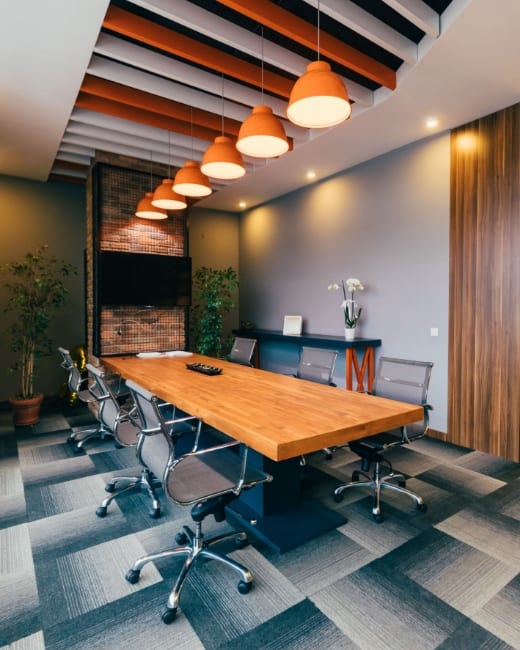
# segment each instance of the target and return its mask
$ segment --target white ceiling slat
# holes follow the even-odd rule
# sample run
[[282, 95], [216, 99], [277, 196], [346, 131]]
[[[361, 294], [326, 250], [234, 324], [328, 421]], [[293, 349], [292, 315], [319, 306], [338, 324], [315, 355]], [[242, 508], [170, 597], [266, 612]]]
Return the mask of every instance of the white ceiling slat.
[[66, 153], [88, 157], [90, 160], [95, 154], [95, 149], [81, 145], [66, 144], [63, 140], [58, 151], [57, 156], [60, 156]]
[[438, 38], [440, 31], [440, 21], [437, 13], [421, 0], [382, 0], [389, 6], [419, 28], [429, 36], [433, 38]]
[[62, 153], [61, 148], [58, 152], [57, 157], [60, 161], [64, 161], [87, 166], [87, 168], [90, 164], [90, 156], [70, 153], [63, 151]]
[[[320, 13], [326, 15], [378, 45], [384, 49], [412, 65], [417, 62], [417, 44], [402, 35], [349, 0], [322, 0], [319, 5]], [[304, 0], [308, 5], [318, 8], [318, 0]]]

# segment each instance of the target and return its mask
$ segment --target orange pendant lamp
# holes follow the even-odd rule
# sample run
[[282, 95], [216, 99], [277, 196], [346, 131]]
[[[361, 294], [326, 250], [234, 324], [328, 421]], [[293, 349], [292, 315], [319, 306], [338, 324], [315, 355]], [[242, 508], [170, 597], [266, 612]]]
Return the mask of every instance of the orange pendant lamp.
[[162, 183], [158, 185], [153, 194], [152, 205], [165, 210], [184, 210], [187, 206], [187, 202], [184, 196], [179, 194], [173, 190], [173, 179], [169, 178], [163, 179]]
[[201, 198], [202, 197], [208, 196], [212, 193], [212, 189], [210, 185], [209, 180], [201, 171], [199, 165], [196, 161], [191, 160], [185, 162], [184, 167], [178, 170], [173, 183], [173, 190], [179, 194], [184, 196]]
[[152, 204], [153, 192], [146, 192], [143, 198], [138, 202], [135, 215], [140, 218], [154, 220], [158, 220], [167, 219], [168, 217], [167, 211], [157, 207]]
[[242, 124], [239, 131], [236, 147], [242, 154], [260, 158], [267, 158], [276, 157], [281, 155], [288, 151], [289, 145], [283, 126], [279, 119], [274, 115], [271, 108], [265, 105], [254, 106], [251, 114]]
[[318, 60], [308, 64], [306, 71], [296, 82], [291, 92], [287, 112], [288, 119], [296, 125], [306, 128], [325, 128], [334, 126], [349, 118], [351, 114], [351, 106], [347, 91], [340, 77], [332, 71], [330, 65], [326, 62], [319, 60], [320, 44], [320, 0], [318, 0], [317, 9], [317, 46]]
[[334, 126], [349, 118], [351, 114], [351, 107], [347, 91], [340, 77], [332, 71], [330, 65], [324, 61], [317, 60], [308, 64], [306, 72], [296, 82], [291, 92], [287, 112], [288, 119], [296, 125], [307, 128], [324, 128]]
[[202, 159], [201, 170], [204, 174], [212, 178], [224, 180], [234, 180], [243, 177], [246, 172], [242, 157], [230, 138], [226, 136], [218, 136], [206, 151]]

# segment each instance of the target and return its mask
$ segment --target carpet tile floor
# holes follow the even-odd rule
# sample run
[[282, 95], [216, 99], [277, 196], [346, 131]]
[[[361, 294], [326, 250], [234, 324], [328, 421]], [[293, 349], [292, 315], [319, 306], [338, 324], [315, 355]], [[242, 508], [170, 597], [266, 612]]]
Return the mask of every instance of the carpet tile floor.
[[[337, 449], [329, 462], [321, 452], [309, 456], [301, 477], [302, 493], [347, 517], [347, 524], [288, 552], [279, 555], [254, 538], [244, 550], [229, 545], [229, 555], [252, 570], [256, 583], [250, 593], [242, 596], [236, 588], [237, 576], [223, 565], [203, 561], [192, 571], [182, 595], [178, 615], [171, 625], [163, 624], [160, 617], [182, 561], [178, 558], [147, 564], [137, 584], [129, 584], [123, 577], [138, 556], [175, 545], [174, 536], [190, 519], [189, 509], [168, 502], [161, 492], [162, 515], [159, 519], [150, 519], [146, 494], [137, 491], [125, 494], [111, 504], [105, 519], [94, 514], [105, 494], [104, 485], [114, 474], [129, 475], [140, 473], [133, 448], [116, 449], [112, 440], [92, 441], [79, 456], [66, 440], [71, 431], [93, 423], [89, 412], [64, 406], [60, 412], [44, 414], [38, 426], [13, 429], [8, 412], [0, 414], [0, 647], [19, 650], [124, 649], [131, 647], [226, 650], [338, 649], [351, 650], [485, 650], [520, 649], [520, 464], [427, 438], [388, 454], [393, 464], [406, 474], [408, 487], [422, 495], [429, 509], [422, 514], [402, 495], [383, 493], [384, 522], [377, 524], [371, 517], [371, 498], [364, 489], [348, 489], [339, 505], [331, 498], [335, 486], [347, 481], [360, 463], [347, 448]], [[229, 523], [204, 522], [205, 534], [232, 527]]]

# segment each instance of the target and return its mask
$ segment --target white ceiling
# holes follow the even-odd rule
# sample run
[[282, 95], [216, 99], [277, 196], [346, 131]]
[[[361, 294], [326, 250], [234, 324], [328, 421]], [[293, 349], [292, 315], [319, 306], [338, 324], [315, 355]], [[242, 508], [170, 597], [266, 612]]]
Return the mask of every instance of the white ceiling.
[[[287, 129], [289, 135], [295, 135], [295, 149], [275, 161], [248, 161], [248, 174], [200, 201], [198, 205], [210, 208], [235, 211], [241, 199], [251, 207], [306, 185], [305, 174], [309, 168], [316, 172], [318, 180], [381, 154], [430, 135], [425, 128], [425, 119], [433, 114], [440, 120], [436, 132], [444, 131], [518, 102], [520, 98], [520, 0], [454, 0], [442, 16], [440, 35], [436, 39], [428, 35], [419, 43], [417, 62], [402, 64], [397, 73], [397, 88], [392, 92], [380, 87], [363, 103], [363, 90], [352, 83], [351, 96], [358, 94], [351, 120], [325, 132]], [[49, 0], [31, 4], [1, 0], [4, 5], [0, 31], [2, 54], [0, 65], [0, 173], [45, 182], [56, 167], [56, 158], [87, 164], [97, 148], [149, 159], [151, 151], [158, 147], [153, 159], [167, 163], [170, 158], [164, 130], [76, 108], [75, 102], [86, 72], [124, 83], [123, 78], [134, 70], [102, 57], [104, 48], [116, 47], [113, 37], [99, 32], [110, 0]], [[169, 81], [136, 71], [140, 84], [156, 84], [156, 94], [168, 97], [176, 92], [167, 86]], [[404, 12], [421, 9], [421, 0], [384, 0]], [[167, 5], [175, 12], [175, 2], [132, 0], [145, 8]], [[176, 156], [190, 158], [189, 144], [177, 137]], [[322, 10], [332, 11], [337, 4], [334, 0], [322, 0]], [[125, 43], [125, 57], [137, 53], [136, 46]], [[161, 56], [149, 54], [148, 66], [159, 64]], [[218, 99], [214, 111], [219, 113], [222, 103]], [[258, 103], [253, 90], [250, 105]], [[207, 142], [196, 143], [202, 151]]]

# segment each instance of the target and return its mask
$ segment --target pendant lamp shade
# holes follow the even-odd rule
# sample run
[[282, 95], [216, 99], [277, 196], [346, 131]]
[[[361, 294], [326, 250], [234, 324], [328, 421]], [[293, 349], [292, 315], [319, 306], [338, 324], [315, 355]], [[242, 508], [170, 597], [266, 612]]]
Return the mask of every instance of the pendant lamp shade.
[[290, 121], [299, 126], [307, 128], [324, 128], [336, 125], [350, 117], [351, 107], [346, 89], [340, 77], [332, 71], [329, 64], [324, 61], [318, 60], [308, 64], [306, 71], [296, 82], [291, 92], [287, 111], [287, 115]]
[[158, 185], [153, 194], [152, 203], [153, 206], [166, 210], [181, 210], [187, 208], [187, 203], [185, 198], [173, 190], [173, 179], [163, 179], [162, 183]]
[[223, 180], [234, 180], [243, 177], [246, 172], [241, 154], [234, 145], [230, 138], [223, 136], [218, 136], [206, 151], [202, 159], [201, 170], [204, 174], [210, 177]]
[[243, 154], [259, 158], [267, 158], [276, 157], [281, 155], [288, 151], [289, 146], [283, 126], [279, 119], [273, 113], [270, 107], [264, 105], [254, 106], [251, 114], [242, 124], [239, 131], [236, 148]]
[[195, 197], [202, 197], [210, 195], [212, 191], [208, 178], [201, 171], [199, 165], [196, 161], [186, 161], [183, 168], [179, 169], [173, 182], [173, 190], [178, 193], [184, 196]]
[[138, 202], [135, 214], [137, 217], [146, 219], [155, 220], [167, 219], [168, 215], [166, 211], [152, 205], [153, 192], [147, 192], [142, 199]]

